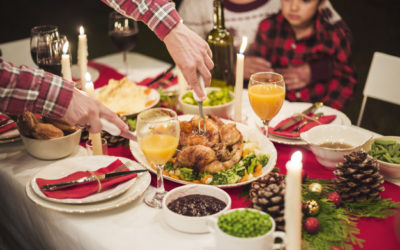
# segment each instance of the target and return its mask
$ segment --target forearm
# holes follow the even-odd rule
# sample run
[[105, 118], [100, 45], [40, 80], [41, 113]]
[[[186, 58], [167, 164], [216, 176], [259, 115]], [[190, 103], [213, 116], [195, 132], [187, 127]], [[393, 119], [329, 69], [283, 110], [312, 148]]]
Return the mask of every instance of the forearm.
[[155, 32], [155, 33], [162, 41], [168, 33], [174, 28], [177, 23], [181, 20], [175, 8], [175, 4], [171, 1], [165, 0], [147, 0], [143, 1], [139, 0], [100, 0], [102, 1], [112, 8], [124, 15], [129, 16], [136, 20], [144, 22], [149, 28]]
[[17, 115], [22, 113], [27, 110], [35, 113], [39, 113], [45, 116], [53, 118], [58, 118], [63, 117], [72, 98], [72, 91], [74, 86], [73, 82], [64, 80], [60, 77], [51, 74], [38, 69], [34, 69], [24, 66], [17, 67], [10, 63], [3, 61], [0, 57], [0, 111], [5, 113]]

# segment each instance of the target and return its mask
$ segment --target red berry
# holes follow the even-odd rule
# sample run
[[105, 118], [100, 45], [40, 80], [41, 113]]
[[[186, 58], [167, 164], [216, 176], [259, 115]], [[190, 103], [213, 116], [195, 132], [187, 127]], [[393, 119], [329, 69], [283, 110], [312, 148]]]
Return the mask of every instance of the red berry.
[[327, 197], [331, 202], [335, 204], [336, 207], [340, 206], [342, 200], [340, 195], [336, 192], [331, 192], [333, 193], [329, 193], [327, 196]]
[[305, 229], [308, 233], [313, 234], [317, 233], [319, 230], [319, 222], [317, 218], [313, 217], [309, 217], [305, 220], [304, 225]]

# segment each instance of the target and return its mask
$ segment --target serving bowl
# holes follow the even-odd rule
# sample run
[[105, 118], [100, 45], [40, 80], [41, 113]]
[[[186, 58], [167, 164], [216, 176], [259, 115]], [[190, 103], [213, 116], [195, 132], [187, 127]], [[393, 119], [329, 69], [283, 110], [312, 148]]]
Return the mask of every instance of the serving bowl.
[[[344, 161], [344, 155], [348, 154], [354, 151], [361, 150], [366, 143], [373, 137], [372, 133], [369, 133], [364, 130], [361, 130], [356, 127], [333, 124], [328, 124], [326, 125], [320, 125], [300, 134], [300, 136], [309, 146], [319, 163], [329, 169], [333, 169], [336, 168], [337, 164]], [[340, 144], [339, 147], [335, 148], [328, 147], [323, 144], [329, 144], [331, 143]], [[344, 145], [348, 146], [345, 149]]]
[[50, 139], [36, 139], [25, 136], [21, 134], [22, 140], [28, 153], [35, 157], [39, 159], [46, 160], [53, 160], [62, 158], [67, 156], [71, 154], [79, 144], [81, 133], [81, 129], [77, 129], [76, 131], [72, 133], [58, 138]]
[[[203, 111], [205, 115], [212, 114], [210, 115], [215, 115], [224, 118], [230, 118], [232, 115], [234, 104], [234, 95], [232, 91], [229, 91], [230, 95], [232, 96], [232, 100], [229, 102], [224, 104], [212, 106], [204, 106], [203, 104]], [[189, 90], [179, 95], [178, 102], [181, 109], [184, 114], [199, 114], [199, 110], [198, 105], [189, 104], [184, 102], [183, 100], [183, 96], [191, 90]], [[220, 88], [210, 87], [206, 88], [206, 93], [209, 93], [212, 91], [216, 90], [220, 90]]]
[[[207, 225], [207, 221], [212, 217], [216, 217], [221, 214], [227, 211], [231, 208], [231, 199], [229, 195], [223, 190], [219, 188], [214, 186], [194, 184], [189, 184], [174, 189], [168, 192], [165, 196], [162, 203], [162, 208], [163, 216], [168, 225], [175, 229], [179, 231], [190, 233], [204, 233], [209, 232], [209, 228]], [[187, 216], [179, 214], [169, 209], [168, 206], [169, 203], [181, 197], [194, 194], [203, 195], [207, 195], [218, 199], [226, 204], [225, 208], [214, 214], [206, 216]]]
[[[368, 154], [368, 157], [373, 158], [378, 162], [379, 167], [379, 171], [386, 176], [394, 178], [399, 178], [400, 176], [400, 164], [386, 162], [373, 157], [372, 156]], [[398, 136], [383, 136], [381, 137], [377, 137], [372, 140], [368, 142], [364, 148], [367, 153], [371, 150], [372, 145], [375, 140], [388, 140], [395, 141], [400, 144], [400, 137]]]

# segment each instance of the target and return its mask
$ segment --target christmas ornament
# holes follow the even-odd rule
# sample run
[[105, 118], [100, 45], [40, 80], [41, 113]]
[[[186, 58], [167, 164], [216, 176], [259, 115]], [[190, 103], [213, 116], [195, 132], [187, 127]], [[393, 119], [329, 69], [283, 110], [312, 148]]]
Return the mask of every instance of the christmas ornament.
[[338, 195], [340, 194], [336, 192], [332, 192], [328, 194], [327, 197], [331, 202], [335, 204], [336, 207], [340, 206], [342, 200], [340, 195]]
[[309, 217], [305, 220], [304, 225], [304, 227], [307, 232], [311, 234], [316, 234], [319, 230], [319, 222], [317, 218], [313, 217]]
[[314, 200], [307, 200], [303, 208], [304, 208], [304, 212], [309, 216], [314, 216], [318, 215], [320, 210], [318, 202]]
[[367, 153], [363, 151], [357, 151], [344, 156], [345, 160], [343, 163], [339, 163], [336, 170], [334, 172], [335, 176], [334, 181], [336, 185], [336, 189], [340, 195], [343, 201], [350, 202], [361, 202], [370, 198], [375, 199], [380, 199], [380, 192], [384, 191], [383, 182], [384, 182], [383, 177], [379, 172], [377, 161], [367, 157]]
[[308, 189], [309, 191], [318, 195], [320, 195], [322, 191], [322, 185], [318, 183], [311, 183], [308, 187]]
[[276, 172], [271, 172], [251, 184], [251, 188], [249, 193], [253, 208], [263, 211], [269, 214], [273, 217], [276, 223], [276, 228], [280, 231], [284, 231], [284, 227], [285, 223], [284, 218], [284, 205], [285, 183], [284, 176]]

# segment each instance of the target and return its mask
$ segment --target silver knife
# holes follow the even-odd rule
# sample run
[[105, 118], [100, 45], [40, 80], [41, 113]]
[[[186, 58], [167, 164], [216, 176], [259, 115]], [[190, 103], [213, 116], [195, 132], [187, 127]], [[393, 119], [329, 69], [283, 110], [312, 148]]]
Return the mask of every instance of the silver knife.
[[133, 173], [137, 173], [149, 171], [146, 169], [139, 169], [141, 170], [136, 170], [117, 172], [113, 172], [105, 174], [90, 176], [80, 178], [76, 180], [51, 184], [44, 185], [40, 188], [41, 190], [52, 191], [62, 189], [73, 186], [81, 184], [93, 182], [98, 180], [102, 180], [113, 177], [120, 176], [128, 175]]
[[301, 121], [303, 118], [302, 114], [303, 115], [307, 115], [316, 111], [318, 108], [323, 106], [323, 103], [321, 102], [317, 102], [313, 104], [310, 107], [305, 110], [300, 114], [294, 117], [285, 123], [278, 127], [273, 130], [276, 131], [281, 131], [290, 127]]

